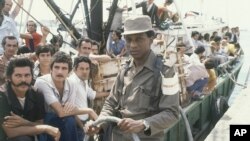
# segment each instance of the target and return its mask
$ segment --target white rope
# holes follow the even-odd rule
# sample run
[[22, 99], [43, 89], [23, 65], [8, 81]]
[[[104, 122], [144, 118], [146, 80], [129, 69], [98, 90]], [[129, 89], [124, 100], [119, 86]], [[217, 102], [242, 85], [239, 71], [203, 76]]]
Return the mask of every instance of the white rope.
[[61, 21], [61, 22], [68, 32], [72, 37], [75, 41], [79, 41], [77, 39], [69, 28], [62, 20], [56, 11], [53, 10], [53, 9], [47, 0], [44, 0], [48, 7], [50, 7], [50, 8], [52, 11], [56, 16], [57, 18], [58, 16], [58, 20]]
[[21, 18], [19, 24], [20, 24], [19, 28], [19, 32], [20, 34], [21, 30], [23, 23], [22, 24], [23, 18], [23, 9], [21, 12]]
[[[244, 88], [248, 87], [247, 86], [243, 84], [238, 83], [235, 79], [233, 72], [232, 75], [234, 76], [231, 76], [229, 72], [224, 68], [223, 69], [228, 76], [230, 80], [231, 80], [236, 84], [243, 87]], [[233, 79], [233, 77], [234, 77], [234, 78]]]
[[[29, 6], [27, 15], [26, 13], [26, 17], [25, 24], [26, 25], [26, 24], [28, 21], [30, 15], [28, 13], [30, 13], [33, 3], [33, 0], [31, 0]], [[27, 28], [27, 26], [26, 26], [24, 26], [22, 34], [23, 33], [25, 33]]]

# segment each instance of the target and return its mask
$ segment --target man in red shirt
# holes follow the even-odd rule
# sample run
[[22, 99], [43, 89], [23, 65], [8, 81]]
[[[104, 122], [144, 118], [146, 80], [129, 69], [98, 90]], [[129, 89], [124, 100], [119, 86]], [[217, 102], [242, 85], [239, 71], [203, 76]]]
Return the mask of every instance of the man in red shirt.
[[30, 48], [30, 49], [33, 53], [36, 49], [38, 45], [41, 41], [42, 37], [42, 35], [36, 32], [37, 26], [35, 22], [31, 20], [27, 22], [27, 29], [28, 33], [22, 34], [20, 34], [20, 36], [21, 38], [25, 39], [25, 43], [28, 48]]

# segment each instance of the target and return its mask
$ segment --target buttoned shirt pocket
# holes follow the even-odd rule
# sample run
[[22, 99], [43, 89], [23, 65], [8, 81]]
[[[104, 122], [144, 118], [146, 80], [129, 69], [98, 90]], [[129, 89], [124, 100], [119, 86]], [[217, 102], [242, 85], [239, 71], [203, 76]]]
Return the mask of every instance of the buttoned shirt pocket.
[[143, 86], [139, 86], [138, 89], [138, 90], [137, 94], [139, 99], [138, 98], [138, 102], [139, 108], [147, 108], [149, 106], [150, 102], [150, 98], [151, 98], [150, 94], [150, 90], [147, 88]]

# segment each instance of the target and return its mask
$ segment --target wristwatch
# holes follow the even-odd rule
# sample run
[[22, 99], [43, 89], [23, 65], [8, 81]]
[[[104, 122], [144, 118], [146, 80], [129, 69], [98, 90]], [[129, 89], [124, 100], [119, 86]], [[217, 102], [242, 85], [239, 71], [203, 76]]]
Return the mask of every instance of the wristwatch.
[[144, 131], [146, 131], [150, 129], [150, 127], [149, 123], [145, 120], [143, 120], [144, 127], [145, 125]]

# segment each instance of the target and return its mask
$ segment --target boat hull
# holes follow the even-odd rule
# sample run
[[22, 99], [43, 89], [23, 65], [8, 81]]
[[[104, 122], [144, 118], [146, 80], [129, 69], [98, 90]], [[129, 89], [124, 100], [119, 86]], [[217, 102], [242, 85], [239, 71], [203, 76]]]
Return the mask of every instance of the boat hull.
[[[196, 101], [184, 108], [184, 111], [187, 117], [194, 140], [203, 140], [209, 132], [219, 119], [226, 111], [228, 107], [227, 106], [227, 101], [232, 93], [235, 86], [235, 82], [232, 80], [230, 78], [227, 74], [225, 74], [218, 77], [217, 85], [214, 90], [211, 94], [207, 95], [200, 101]], [[164, 141], [188, 141], [187, 130], [184, 121], [182, 117], [180, 117], [180, 119], [170, 127], [166, 129], [165, 130], [165, 136]], [[238, 75], [243, 64], [243, 57], [238, 60], [231, 71], [229, 75], [233, 78], [237, 79]], [[218, 70], [216, 71], [220, 71], [222, 70]]]

